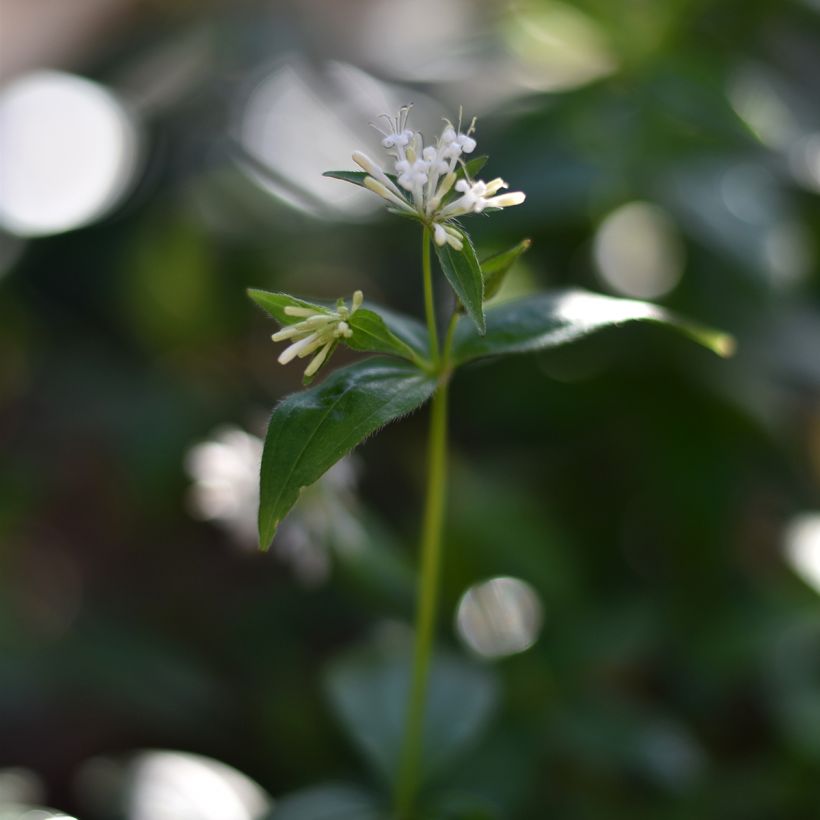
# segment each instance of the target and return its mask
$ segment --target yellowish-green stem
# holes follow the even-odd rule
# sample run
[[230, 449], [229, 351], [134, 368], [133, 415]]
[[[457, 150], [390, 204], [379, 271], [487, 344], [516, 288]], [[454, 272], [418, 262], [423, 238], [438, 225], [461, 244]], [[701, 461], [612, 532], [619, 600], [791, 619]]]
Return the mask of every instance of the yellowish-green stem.
[[422, 246], [422, 263], [425, 310], [429, 340], [431, 358], [434, 364], [438, 364], [439, 358], [439, 348], [434, 301], [434, 296], [431, 265], [431, 240], [429, 228], [425, 227], [423, 231]]
[[427, 320], [431, 351], [439, 381], [432, 403], [428, 447], [428, 474], [420, 551], [421, 565], [418, 586], [416, 624], [412, 671], [402, 751], [396, 784], [395, 809], [398, 820], [413, 820], [415, 803], [419, 786], [429, 673], [434, 644], [442, 554], [442, 536], [446, 491], [449, 355], [456, 319], [455, 313], [448, 328], [443, 353], [439, 356], [435, 314], [433, 305], [429, 230], [424, 231], [423, 266]]

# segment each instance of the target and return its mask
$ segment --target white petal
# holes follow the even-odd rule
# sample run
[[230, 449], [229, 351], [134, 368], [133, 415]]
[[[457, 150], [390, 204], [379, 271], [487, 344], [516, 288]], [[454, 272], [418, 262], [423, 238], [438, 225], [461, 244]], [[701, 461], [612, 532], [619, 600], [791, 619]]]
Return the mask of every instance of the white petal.
[[333, 341], [329, 341], [317, 354], [307, 367], [304, 373], [305, 377], [310, 378], [315, 374], [324, 362], [329, 352], [333, 345]]

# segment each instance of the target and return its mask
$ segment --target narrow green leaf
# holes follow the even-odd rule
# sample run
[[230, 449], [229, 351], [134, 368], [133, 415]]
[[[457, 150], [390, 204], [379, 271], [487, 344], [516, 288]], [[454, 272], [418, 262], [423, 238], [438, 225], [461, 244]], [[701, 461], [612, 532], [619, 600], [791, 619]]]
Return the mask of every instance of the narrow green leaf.
[[484, 286], [481, 270], [473, 247], [468, 235], [462, 231], [463, 241], [463, 250], [457, 251], [448, 244], [440, 247], [436, 244], [436, 250], [440, 264], [445, 275], [481, 335], [485, 332], [485, 323], [483, 305], [483, 292]]
[[[323, 172], [323, 176], [349, 182], [361, 187], [366, 187], [363, 180], [370, 175], [363, 171], [352, 171], [342, 170], [340, 171], [329, 171]], [[390, 180], [396, 183], [397, 177], [393, 174], [385, 174]]]
[[[328, 671], [325, 683], [330, 704], [347, 733], [376, 773], [388, 784], [393, 782], [397, 773], [403, 740], [411, 674], [411, 651], [402, 647], [387, 649], [366, 647], [354, 650], [333, 663]], [[498, 693], [494, 678], [486, 668], [452, 655], [442, 653], [435, 655], [431, 664], [422, 742], [422, 782], [428, 782], [452, 764], [470, 748], [485, 727], [495, 705]]]
[[333, 372], [318, 386], [286, 397], [274, 409], [269, 425], [262, 457], [259, 520], [260, 545], [265, 550], [270, 545], [279, 523], [297, 500], [301, 488], [311, 484], [354, 447], [383, 426], [414, 410], [430, 398], [436, 387], [436, 380], [408, 362], [375, 357]]
[[484, 298], [486, 302], [498, 293], [508, 273], [517, 259], [531, 246], [531, 239], [525, 239], [509, 249], [493, 255], [480, 262], [484, 283]]
[[377, 313], [368, 309], [360, 308], [349, 318], [348, 323], [353, 331], [353, 335], [343, 341], [352, 349], [362, 351], [369, 351], [399, 356], [419, 364], [419, 356], [412, 347], [393, 333], [387, 326], [383, 318]]
[[368, 174], [363, 171], [351, 171], [341, 170], [339, 171], [327, 171], [323, 173], [323, 176], [344, 181], [346, 181], [364, 188], [364, 181]]
[[563, 345], [604, 329], [638, 321], [664, 325], [673, 328], [722, 356], [732, 355], [735, 343], [731, 336], [680, 318], [658, 306], [642, 301], [615, 298], [580, 290], [561, 290], [540, 294], [488, 309], [486, 335], [479, 335], [470, 323], [460, 322], [456, 329], [452, 359], [457, 365], [480, 357], [537, 351]]
[[466, 176], [471, 179], [474, 179], [487, 163], [489, 156], [487, 155], [481, 155], [471, 159], [464, 164], [464, 166], [459, 166], [457, 170], [457, 175], [460, 179]]

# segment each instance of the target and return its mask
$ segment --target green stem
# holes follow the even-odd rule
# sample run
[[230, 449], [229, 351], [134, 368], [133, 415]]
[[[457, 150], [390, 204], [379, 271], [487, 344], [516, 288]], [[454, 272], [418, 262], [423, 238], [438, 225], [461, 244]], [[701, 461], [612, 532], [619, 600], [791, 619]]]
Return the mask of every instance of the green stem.
[[423, 231], [422, 246], [422, 261], [425, 311], [430, 345], [430, 355], [433, 362], [438, 365], [439, 355], [439, 348], [434, 301], [431, 262], [431, 240], [429, 228], [425, 227]]
[[441, 383], [433, 397], [428, 448], [428, 475], [421, 545], [421, 570], [417, 598], [417, 618], [410, 694], [402, 752], [396, 790], [396, 809], [399, 820], [410, 820], [418, 784], [429, 670], [433, 647], [438, 600], [446, 478], [448, 385], [446, 377]]
[[439, 356], [430, 259], [430, 232], [425, 228], [423, 238], [423, 269], [425, 304], [431, 354], [439, 382], [432, 401], [428, 447], [428, 474], [420, 551], [421, 555], [421, 569], [418, 583], [416, 624], [412, 672], [404, 737], [396, 784], [395, 807], [398, 820], [412, 820], [414, 805], [419, 784], [429, 673], [434, 643], [442, 558], [442, 537], [446, 488], [449, 361], [450, 349], [457, 317], [453, 314], [446, 334], [443, 355]]

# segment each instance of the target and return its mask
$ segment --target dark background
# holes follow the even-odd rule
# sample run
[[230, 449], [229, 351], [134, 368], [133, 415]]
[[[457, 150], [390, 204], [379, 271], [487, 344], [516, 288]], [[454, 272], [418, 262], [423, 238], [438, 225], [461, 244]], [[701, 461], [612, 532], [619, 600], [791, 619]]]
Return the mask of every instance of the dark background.
[[[416, 226], [382, 213], [377, 199], [319, 175], [323, 169], [351, 167], [351, 149], [376, 150], [366, 122], [402, 102], [415, 101], [421, 127], [443, 115], [478, 115], [479, 150], [492, 156], [487, 172], [528, 193], [526, 205], [469, 224], [485, 254], [531, 236], [534, 245], [512, 273], [508, 294], [570, 284], [622, 296], [644, 296], [737, 336], [739, 353], [727, 362], [658, 327], [608, 332], [572, 348], [468, 368], [453, 383], [453, 458], [441, 642], [466, 653], [451, 620], [460, 595], [476, 580], [508, 574], [531, 583], [544, 608], [544, 626], [532, 650], [490, 664], [504, 694], [481, 743], [453, 779], [470, 781], [510, 818], [809, 818], [817, 815], [820, 754], [820, 605], [820, 363], [820, 106], [820, 7], [814, 2], [696, 0], [487, 3], [469, 2], [6, 2], [0, 4], [6, 84], [44, 66], [100, 82], [120, 100], [139, 134], [133, 171], [115, 203], [72, 231], [4, 231], [0, 244], [0, 765], [28, 769], [31, 801], [97, 819], [76, 785], [89, 760], [151, 747], [195, 752], [236, 767], [276, 797], [320, 780], [366, 777], [322, 695], [323, 668], [338, 652], [410, 620], [412, 567], [424, 479], [425, 410], [389, 428], [357, 451], [356, 484], [331, 493], [330, 518], [305, 510], [284, 545], [259, 555], [248, 540], [248, 514], [202, 522], [215, 501], [192, 485], [214, 461], [228, 471], [227, 490], [252, 509], [253, 480], [236, 481], [219, 452], [198, 473], [190, 450], [230, 425], [259, 436], [272, 403], [299, 386], [299, 367], [278, 367], [270, 322], [244, 296], [248, 285], [330, 299], [363, 288], [366, 298], [415, 314], [422, 310]], [[353, 559], [332, 548], [344, 516], [366, 529], [367, 549]], [[56, 132], [45, 146], [70, 166], [90, 159]], [[631, 202], [632, 222], [610, 220]]]

